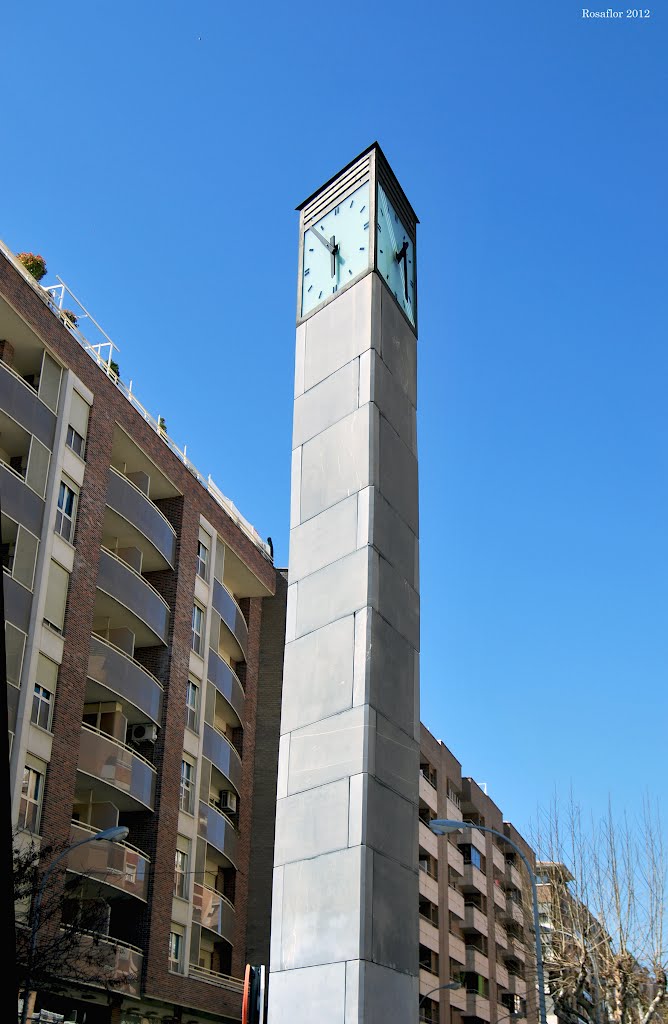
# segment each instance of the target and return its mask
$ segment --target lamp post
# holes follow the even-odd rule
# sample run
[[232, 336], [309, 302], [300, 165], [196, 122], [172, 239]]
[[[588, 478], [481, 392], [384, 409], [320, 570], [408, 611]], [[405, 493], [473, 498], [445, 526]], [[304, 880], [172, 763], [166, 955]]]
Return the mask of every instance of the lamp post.
[[457, 981], [453, 981], [434, 987], [419, 998], [418, 1010], [421, 1007], [425, 999], [429, 997], [433, 993], [445, 989], [449, 989], [451, 990], [461, 988], [461, 983]]
[[536, 964], [540, 1017], [541, 1024], [547, 1024], [543, 961], [536, 879], [535, 874], [528, 859], [519, 847], [503, 833], [490, 827], [461, 821], [445, 819], [434, 819], [429, 824], [430, 830], [440, 836], [462, 830], [467, 827], [473, 827], [502, 839], [515, 850], [526, 867], [531, 884], [536, 954]]
[[43, 875], [35, 900], [32, 913], [31, 930], [28, 965], [28, 975], [25, 982], [21, 1020], [21, 1024], [26, 1024], [30, 991], [31, 991], [31, 977], [35, 956], [41, 903], [46, 884], [53, 869], [73, 850], [89, 842], [105, 840], [113, 843], [123, 841], [129, 833], [129, 829], [124, 826], [114, 826], [91, 835], [71, 845], [61, 852], [51, 863]]

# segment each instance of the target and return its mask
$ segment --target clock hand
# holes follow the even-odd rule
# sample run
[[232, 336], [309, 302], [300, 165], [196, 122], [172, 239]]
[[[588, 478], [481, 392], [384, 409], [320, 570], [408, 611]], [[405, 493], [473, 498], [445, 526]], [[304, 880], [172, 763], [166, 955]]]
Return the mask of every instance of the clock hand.
[[336, 256], [339, 251], [339, 247], [335, 240], [335, 236], [331, 236], [329, 242], [326, 238], [315, 226], [311, 225], [310, 229], [329, 251], [331, 258], [331, 276], [334, 277], [336, 273]]
[[401, 262], [403, 259], [404, 281], [405, 300], [408, 301], [408, 287], [407, 264], [407, 259], [408, 241], [404, 240], [401, 250], [395, 253], [395, 258], [397, 262]]

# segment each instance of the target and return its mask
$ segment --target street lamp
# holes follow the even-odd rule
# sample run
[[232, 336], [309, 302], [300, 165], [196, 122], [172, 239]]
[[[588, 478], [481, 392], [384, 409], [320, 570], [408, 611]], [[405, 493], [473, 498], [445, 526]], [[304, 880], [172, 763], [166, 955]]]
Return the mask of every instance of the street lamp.
[[461, 983], [457, 981], [452, 981], [452, 982], [437, 986], [433, 988], [423, 995], [419, 1000], [418, 1009], [421, 1007], [425, 999], [429, 997], [433, 993], [445, 989], [449, 989], [451, 990], [461, 988]]
[[498, 837], [503, 840], [514, 849], [521, 859], [527, 870], [531, 884], [536, 953], [536, 963], [540, 1017], [541, 1024], [547, 1024], [543, 962], [537, 889], [535, 874], [528, 859], [519, 847], [503, 833], [490, 827], [481, 825], [471, 822], [443, 819], [434, 819], [429, 824], [430, 830], [439, 836], [462, 830], [468, 827], [473, 827]]
[[105, 840], [114, 843], [124, 841], [129, 833], [129, 829], [125, 826], [114, 826], [91, 835], [66, 848], [53, 860], [43, 875], [34, 903], [32, 916], [30, 946], [28, 964], [28, 974], [25, 984], [21, 1020], [21, 1024], [26, 1024], [30, 991], [31, 991], [31, 974], [35, 956], [41, 903], [47, 880], [53, 870], [63, 858], [75, 849], [89, 842]]

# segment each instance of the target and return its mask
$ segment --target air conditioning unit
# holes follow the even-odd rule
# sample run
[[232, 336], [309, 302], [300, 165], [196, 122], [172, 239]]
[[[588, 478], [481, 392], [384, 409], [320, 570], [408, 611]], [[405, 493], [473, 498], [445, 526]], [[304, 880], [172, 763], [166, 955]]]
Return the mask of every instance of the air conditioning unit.
[[236, 813], [237, 809], [237, 796], [233, 791], [222, 790], [220, 793], [220, 807], [223, 812]]
[[130, 729], [130, 738], [134, 743], [149, 742], [155, 743], [157, 739], [158, 729], [156, 725], [152, 723], [133, 724]]

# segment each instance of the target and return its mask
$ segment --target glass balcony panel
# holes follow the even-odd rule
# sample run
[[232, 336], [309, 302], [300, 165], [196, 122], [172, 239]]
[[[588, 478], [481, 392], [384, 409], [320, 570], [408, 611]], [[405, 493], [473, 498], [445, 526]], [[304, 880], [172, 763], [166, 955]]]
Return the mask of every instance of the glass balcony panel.
[[97, 586], [127, 608], [155, 634], [163, 643], [167, 644], [169, 617], [169, 607], [147, 581], [107, 550], [101, 549]]
[[196, 882], [193, 887], [192, 907], [193, 911], [193, 922], [199, 924], [222, 937], [232, 944], [234, 939], [235, 917], [234, 907], [223, 895], [208, 887]]
[[203, 754], [232, 784], [240, 792], [242, 770], [240, 758], [228, 739], [207, 723], [204, 723]]
[[79, 940], [85, 953], [79, 965], [83, 974], [91, 973], [96, 979], [105, 974], [108, 985], [113, 986], [114, 991], [122, 992], [128, 995], [139, 996], [143, 961], [143, 952], [137, 947], [108, 936], [81, 935]]
[[6, 620], [23, 632], [27, 635], [32, 601], [32, 593], [10, 576], [7, 572], [3, 571], [5, 614]]
[[137, 804], [154, 810], [156, 770], [135, 751], [111, 737], [88, 726], [82, 724], [78, 770], [98, 780], [107, 792], [106, 797], [122, 810], [138, 810]]
[[137, 662], [112, 644], [93, 633], [91, 640], [88, 669], [88, 678], [117, 694], [130, 703], [158, 725], [160, 721], [163, 689], [159, 682]]
[[218, 691], [229, 703], [241, 721], [243, 721], [244, 695], [243, 687], [232, 668], [210, 647], [208, 662], [208, 679]]
[[122, 517], [144, 537], [148, 540], [169, 566], [173, 567], [175, 563], [176, 535], [168, 521], [155, 505], [139, 488], [120, 472], [111, 467], [106, 500], [108, 506]]
[[0, 460], [0, 492], [2, 496], [2, 511], [18, 523], [22, 524], [36, 536], [40, 535], [45, 502], [26, 484], [21, 476]]
[[198, 834], [225, 856], [226, 856], [235, 867], [238, 859], [238, 833], [231, 822], [224, 814], [205, 802], [200, 801], [199, 806]]
[[56, 416], [39, 398], [36, 392], [2, 361], [0, 361], [0, 408], [27, 431], [37, 437], [48, 448], [52, 451], [56, 422]]
[[215, 578], [213, 584], [213, 607], [219, 614], [223, 624], [229, 630], [240, 649], [245, 660], [248, 644], [248, 629], [242, 612], [231, 593]]
[[[147, 898], [148, 882], [149, 858], [139, 850], [126, 843], [111, 843], [107, 841], [95, 841], [86, 843], [70, 853], [67, 858], [67, 869], [90, 877], [94, 880], [113, 887], [146, 902]], [[70, 841], [72, 845], [88, 838], [96, 832], [88, 826], [71, 823]]]

